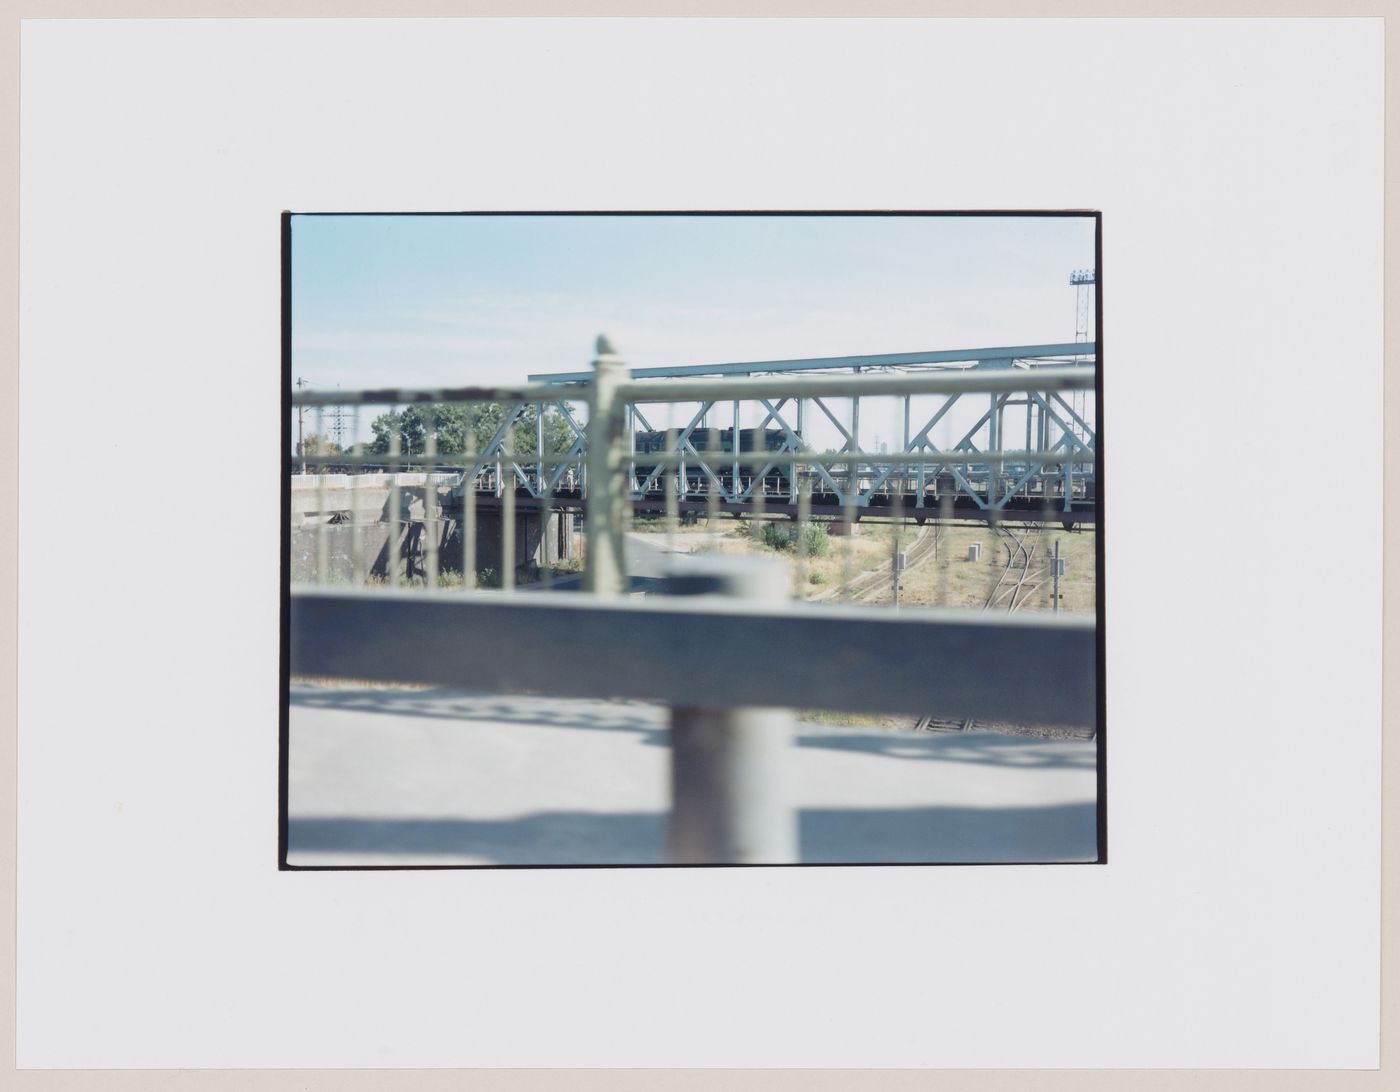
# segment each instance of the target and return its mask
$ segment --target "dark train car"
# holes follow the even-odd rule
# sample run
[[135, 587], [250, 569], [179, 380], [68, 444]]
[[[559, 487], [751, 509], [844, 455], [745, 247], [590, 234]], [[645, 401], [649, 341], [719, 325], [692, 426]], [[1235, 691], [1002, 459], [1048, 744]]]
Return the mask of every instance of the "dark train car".
[[[639, 487], [651, 474], [655, 464], [646, 464], [644, 455], [664, 452], [667, 447], [667, 431], [637, 431], [634, 436], [637, 482]], [[788, 436], [783, 429], [739, 429], [740, 452], [768, 451], [777, 452], [783, 449]], [[697, 452], [710, 454], [712, 439], [718, 441], [714, 453], [733, 452], [734, 429], [695, 428], [687, 440]], [[788, 492], [788, 467], [784, 464], [772, 468], [765, 477], [765, 491], [771, 493]], [[709, 478], [698, 466], [686, 465], [686, 493], [704, 493], [709, 487]], [[707, 464], [726, 489], [732, 489], [733, 467], [716, 458], [707, 460]], [[761, 470], [761, 466], [746, 465], [739, 468], [741, 488], [746, 488], [751, 478]], [[661, 492], [664, 472], [649, 487], [648, 492]]]
[[[782, 429], [751, 429], [740, 429], [740, 452], [761, 450], [778, 451], [782, 449], [786, 434]], [[712, 434], [718, 437], [718, 451], [733, 452], [733, 429], [714, 429], [696, 428], [691, 433], [687, 442], [698, 451], [708, 452]], [[635, 432], [635, 450], [637, 454], [662, 452], [666, 449], [667, 431], [642, 431]]]

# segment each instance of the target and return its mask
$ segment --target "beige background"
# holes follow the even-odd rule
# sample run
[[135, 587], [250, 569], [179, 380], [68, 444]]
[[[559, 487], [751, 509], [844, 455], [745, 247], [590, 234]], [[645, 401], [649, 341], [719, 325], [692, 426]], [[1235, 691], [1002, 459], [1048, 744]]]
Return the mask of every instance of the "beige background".
[[[1216, 16], [1389, 15], [1390, 4], [1248, 4], [1103, 2], [1057, 4], [1000, 2], [994, 6], [965, 3], [797, 3], [789, 0], [719, 3], [556, 3], [552, 4], [327, 2], [320, 0], [161, 3], [120, 0], [109, 4], [74, 2], [6, 3], [0, 26], [3, 62], [6, 170], [0, 236], [8, 260], [0, 274], [0, 346], [8, 424], [0, 457], [0, 488], [6, 513], [17, 513], [18, 309], [18, 20], [37, 17], [268, 17], [528, 15], [710, 15], [1013, 16]], [[603, 1089], [745, 1089], [912, 1088], [949, 1087], [973, 1089], [1071, 1088], [1316, 1089], [1389, 1087], [1384, 1068], [1379, 1072], [1191, 1071], [878, 1071], [874, 1072], [754, 1071], [155, 1071], [17, 1072], [14, 1068], [14, 945], [8, 942], [0, 953], [5, 989], [0, 992], [0, 1087], [26, 1089], [109, 1088], [351, 1089], [380, 1087], [530, 1089], [562, 1086]], [[0, 718], [0, 784], [11, 790], [16, 782], [16, 518], [0, 520], [3, 600], [7, 619], [0, 640], [0, 687], [6, 698]], [[1383, 1059], [1394, 1070], [1396, 953], [1395, 932], [1397, 873], [1393, 840], [1384, 845]], [[6, 889], [0, 908], [0, 933], [14, 937], [15, 799], [8, 790], [0, 814], [0, 870]], [[1393, 560], [1386, 552], [1385, 649], [1394, 646]], [[1395, 815], [1396, 758], [1386, 751], [1385, 828], [1390, 829]], [[1400, 109], [1390, 109], [1387, 125], [1387, 179], [1397, 154], [1394, 129]], [[1385, 655], [1387, 696], [1400, 679], [1390, 654]], [[1387, 271], [1395, 256], [1395, 226], [1386, 221]], [[1387, 418], [1393, 418], [1397, 396], [1393, 388], [1387, 400]], [[1394, 444], [1386, 453], [1386, 471], [1395, 470]], [[1395, 107], [1394, 84], [1388, 81], [1387, 106]], [[1400, 516], [1386, 519], [1387, 542]], [[1387, 47], [1394, 42], [1394, 30], [1387, 25]], [[1386, 702], [1386, 728], [1391, 727], [1390, 702]], [[1387, 296], [1387, 316], [1398, 315]]]

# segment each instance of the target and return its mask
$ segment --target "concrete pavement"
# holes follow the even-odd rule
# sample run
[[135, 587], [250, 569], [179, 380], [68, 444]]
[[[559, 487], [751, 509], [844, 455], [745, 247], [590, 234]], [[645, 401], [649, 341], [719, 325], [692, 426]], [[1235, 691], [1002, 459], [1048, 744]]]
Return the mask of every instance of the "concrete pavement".
[[[293, 684], [290, 722], [289, 863], [327, 865], [392, 864], [663, 864], [668, 797], [667, 712], [655, 706], [432, 691], [325, 688]], [[803, 862], [1002, 862], [1094, 859], [1096, 849], [1095, 743], [973, 733], [945, 734], [803, 724], [791, 752], [790, 778]]]

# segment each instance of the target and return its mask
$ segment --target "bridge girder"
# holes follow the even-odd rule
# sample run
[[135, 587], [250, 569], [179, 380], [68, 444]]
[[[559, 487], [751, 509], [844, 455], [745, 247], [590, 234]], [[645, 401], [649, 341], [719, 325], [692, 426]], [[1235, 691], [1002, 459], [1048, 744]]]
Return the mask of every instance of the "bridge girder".
[[[939, 449], [929, 435], [965, 395], [948, 393], [918, 431], [911, 430], [911, 395], [903, 395], [902, 461], [893, 461], [885, 453], [860, 450], [860, 394], [849, 395], [849, 414], [844, 421], [822, 393], [732, 399], [731, 457], [696, 446], [695, 437], [720, 402], [677, 397], [672, 404], [698, 405], [683, 428], [671, 431], [666, 448], [681, 461], [673, 472], [636, 449], [638, 432], [657, 433], [640, 406], [666, 404], [665, 398], [630, 404], [626, 414], [633, 503], [672, 491], [682, 503], [712, 490], [724, 507], [757, 501], [797, 503], [799, 467], [809, 467], [807, 479], [844, 509], [869, 509], [895, 495], [909, 498], [917, 511], [933, 507], [948, 489], [993, 520], [1014, 504], [1038, 497], [1043, 506], [1053, 499], [1059, 514], [1075, 514], [1095, 505], [1096, 429], [1057, 392], [1032, 390], [1036, 366], [1065, 363], [1055, 357], [1093, 358], [1097, 348], [1092, 342], [1032, 346], [632, 369], [633, 379], [686, 379], [701, 376], [750, 376], [849, 369], [856, 375], [872, 370], [972, 368], [1020, 369], [1027, 375], [1027, 390], [991, 392], [987, 408], [955, 444]], [[477, 491], [500, 495], [506, 479], [518, 482], [528, 496], [542, 501], [562, 491], [585, 493], [588, 435], [566, 395], [569, 385], [589, 380], [591, 372], [531, 375], [531, 382], [556, 386], [565, 397], [537, 404], [537, 451], [511, 454], [505, 449], [510, 429], [525, 407], [517, 404], [462, 481], [476, 481]], [[851, 454], [842, 471], [801, 458], [814, 453], [803, 442], [803, 417], [808, 403], [816, 407], [838, 432], [841, 454]], [[740, 463], [741, 405], [753, 402], [763, 415], [756, 431], [764, 436], [767, 459], [745, 475]], [[986, 453], [1004, 449], [1006, 407], [1026, 406], [1026, 460], [989, 464]], [[546, 471], [543, 418], [552, 408], [562, 415], [575, 438], [564, 459]], [[766, 448], [770, 422], [780, 434], [774, 447]], [[796, 426], [784, 412], [795, 402]], [[922, 452], [927, 460], [909, 459]]]

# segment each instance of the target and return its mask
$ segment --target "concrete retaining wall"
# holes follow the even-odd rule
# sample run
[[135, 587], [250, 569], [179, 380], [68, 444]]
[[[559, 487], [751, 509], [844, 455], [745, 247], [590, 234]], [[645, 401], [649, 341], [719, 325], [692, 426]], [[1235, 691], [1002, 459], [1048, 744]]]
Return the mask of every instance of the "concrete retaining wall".
[[[390, 490], [395, 476], [380, 473], [360, 475], [333, 474], [321, 475], [293, 475], [291, 479], [291, 521], [293, 527], [316, 522], [338, 512], [346, 517], [357, 511], [362, 521], [387, 519]], [[414, 497], [421, 508], [423, 497], [429, 486], [429, 476], [425, 473], [401, 473], [396, 476], [402, 495]], [[440, 497], [449, 492], [461, 476], [449, 473], [436, 473], [431, 476], [432, 484]]]
[[[297, 584], [317, 581], [318, 532], [325, 534], [327, 561], [325, 580], [348, 583], [356, 571], [384, 577], [388, 571], [390, 522], [385, 518], [366, 521], [357, 526], [352, 523], [307, 523], [291, 530], [291, 579]], [[552, 512], [546, 521], [537, 513], [517, 513], [515, 520], [515, 564], [518, 580], [527, 578], [535, 567], [577, 555], [573, 513]], [[424, 573], [426, 562], [426, 528], [420, 505], [411, 515], [405, 502], [399, 532], [400, 576], [405, 578]], [[495, 513], [479, 513], [476, 518], [476, 568], [502, 572], [501, 517]], [[455, 514], [444, 517], [440, 512], [436, 522], [440, 571], [461, 572], [463, 564], [462, 528]]]

